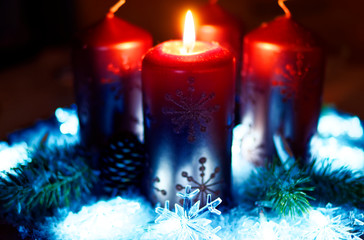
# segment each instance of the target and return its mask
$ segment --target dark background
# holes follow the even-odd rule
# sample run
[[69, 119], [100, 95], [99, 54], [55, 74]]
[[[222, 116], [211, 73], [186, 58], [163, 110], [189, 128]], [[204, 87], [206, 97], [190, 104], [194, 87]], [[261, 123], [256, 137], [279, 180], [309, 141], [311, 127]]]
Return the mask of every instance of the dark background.
[[[73, 89], [73, 77], [70, 64], [71, 44], [74, 34], [88, 27], [103, 18], [108, 9], [117, 0], [32, 0], [0, 0], [0, 139], [5, 139], [7, 134], [15, 130], [29, 126], [38, 119], [48, 118], [58, 106], [67, 106], [74, 102]], [[296, 20], [317, 34], [324, 41], [327, 54], [327, 63], [324, 93], [324, 103], [333, 103], [341, 110], [355, 114], [364, 119], [364, 57], [364, 32], [363, 28], [364, 20], [364, 0], [343, 1], [339, 0], [291, 0], [286, 3]], [[118, 11], [117, 16], [142, 27], [152, 33], [156, 43], [173, 38], [181, 38], [181, 21], [187, 9], [206, 2], [201, 0], [127, 0], [126, 4]], [[275, 17], [283, 13], [277, 4], [277, 0], [220, 0], [219, 4], [236, 16], [244, 23], [246, 32], [258, 27], [262, 22], [271, 20]]]

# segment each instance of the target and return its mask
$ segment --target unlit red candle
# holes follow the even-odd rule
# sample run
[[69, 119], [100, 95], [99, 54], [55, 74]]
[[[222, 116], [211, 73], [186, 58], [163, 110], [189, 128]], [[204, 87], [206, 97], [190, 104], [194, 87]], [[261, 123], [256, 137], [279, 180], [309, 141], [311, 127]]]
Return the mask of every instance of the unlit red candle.
[[124, 1], [119, 1], [110, 11], [104, 19], [86, 32], [81, 38], [74, 52], [74, 61], [76, 96], [80, 126], [82, 143], [89, 147], [100, 147], [106, 145], [112, 135], [121, 134], [126, 131], [130, 132], [138, 136], [141, 141], [143, 137], [143, 126], [141, 80], [141, 65], [142, 57], [152, 45], [152, 38], [149, 33], [115, 16], [114, 13]]
[[234, 59], [231, 53], [217, 44], [198, 41], [191, 46], [179, 40], [172, 40], [160, 44], [148, 51], [143, 61], [142, 70], [145, 123], [145, 136], [147, 152], [149, 159], [149, 171], [146, 187], [148, 196], [154, 203], [169, 200], [173, 203], [179, 201], [175, 194], [181, 191], [187, 185], [192, 185], [192, 189], [200, 188], [200, 200], [206, 199], [206, 194], [210, 193], [214, 196], [229, 196], [231, 156], [231, 138], [233, 123], [234, 99]]
[[287, 14], [265, 24], [246, 35], [244, 39], [243, 75], [241, 96], [243, 100], [241, 111], [241, 123], [246, 125], [249, 129], [241, 144], [244, 149], [243, 159], [257, 165], [262, 165], [271, 160], [274, 155], [273, 135], [278, 132], [285, 137], [296, 158], [303, 162], [308, 159], [308, 144], [316, 129], [321, 106], [322, 90], [324, 67], [324, 59], [322, 49], [310, 32], [305, 29], [292, 19], [290, 13], [282, 1], [278, 1]]

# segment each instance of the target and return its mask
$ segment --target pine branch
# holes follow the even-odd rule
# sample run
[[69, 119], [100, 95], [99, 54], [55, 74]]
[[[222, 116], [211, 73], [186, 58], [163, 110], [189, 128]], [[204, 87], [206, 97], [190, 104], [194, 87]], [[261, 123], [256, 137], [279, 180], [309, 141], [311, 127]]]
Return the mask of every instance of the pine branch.
[[317, 199], [319, 203], [325, 204], [329, 202], [338, 205], [351, 205], [356, 207], [360, 209], [364, 209], [364, 176], [362, 173], [348, 169], [347, 167], [342, 167], [338, 169], [333, 169], [330, 164], [322, 167], [315, 167], [317, 161], [313, 161], [305, 170], [307, 175], [311, 176], [311, 180], [309, 184], [315, 186], [315, 189], [312, 194]]
[[334, 170], [328, 165], [317, 167], [315, 161], [300, 169], [297, 164], [287, 170], [280, 163], [276, 162], [265, 167], [258, 168], [255, 173], [247, 180], [246, 189], [246, 199], [261, 206], [270, 208], [281, 215], [288, 215], [292, 217], [307, 212], [311, 207], [310, 202], [325, 205], [330, 202], [336, 205], [351, 205], [364, 210], [364, 175], [359, 172], [353, 171], [344, 167]]
[[306, 193], [314, 190], [314, 188], [309, 186], [305, 186], [306, 183], [310, 182], [310, 177], [306, 175], [295, 165], [287, 170], [281, 165], [274, 161], [274, 163], [265, 168], [259, 168], [256, 173], [249, 178], [248, 183], [247, 196], [254, 200], [259, 206], [270, 208], [279, 214], [285, 216], [287, 215], [293, 217], [308, 212], [311, 207], [309, 200], [313, 198]]
[[270, 185], [265, 195], [264, 202], [269, 202], [272, 209], [280, 214], [284, 216], [288, 215], [293, 218], [296, 215], [300, 215], [303, 213], [307, 213], [311, 206], [308, 200], [313, 198], [306, 194], [306, 192], [313, 191], [313, 187], [304, 187], [303, 184], [309, 182], [310, 178], [302, 174], [299, 170], [296, 165], [293, 166], [286, 171], [283, 166], [279, 166], [275, 165], [272, 169], [268, 169], [271, 179]]
[[13, 169], [13, 172], [5, 173], [6, 177], [0, 179], [0, 203], [3, 207], [3, 211], [12, 214], [21, 212], [26, 215], [30, 215], [35, 212], [40, 215], [50, 209], [68, 206], [72, 200], [77, 199], [84, 193], [89, 193], [96, 178], [93, 172], [87, 165], [84, 158], [78, 154], [78, 151], [73, 147], [49, 149], [42, 146], [31, 153], [31, 162], [25, 165], [20, 165]]

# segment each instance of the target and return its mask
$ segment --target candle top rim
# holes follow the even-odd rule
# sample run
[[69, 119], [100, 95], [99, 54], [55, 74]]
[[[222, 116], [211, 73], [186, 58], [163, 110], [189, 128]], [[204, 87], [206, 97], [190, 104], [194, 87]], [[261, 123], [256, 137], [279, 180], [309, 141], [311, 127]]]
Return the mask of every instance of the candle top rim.
[[221, 47], [219, 44], [215, 43], [206, 42], [197, 40], [194, 41], [194, 46], [191, 50], [192, 52], [187, 53], [185, 50], [185, 44], [183, 40], [182, 41], [178, 40], [169, 40], [162, 43], [161, 49], [164, 54], [168, 54], [178, 56], [191, 56], [200, 54], [204, 54], [207, 51], [211, 51], [219, 47]]
[[105, 16], [103, 19], [88, 29], [80, 36], [80, 40], [84, 43], [92, 47], [100, 47], [109, 46], [122, 43], [123, 42], [138, 42], [147, 40], [152, 41], [152, 37], [150, 33], [145, 30], [122, 19], [118, 17], [114, 16]]
[[247, 34], [244, 38], [244, 42], [249, 41], [256, 41], [269, 43], [281, 45], [292, 45], [304, 47], [321, 47], [320, 43], [314, 35], [308, 30], [295, 21], [290, 17], [288, 17], [284, 16], [280, 16], [269, 22], [263, 24], [258, 28], [254, 30]]
[[221, 47], [219, 44], [215, 43], [196, 41], [197, 45], [202, 43], [206, 49], [202, 51], [192, 54], [179, 54], [171, 53], [165, 50], [164, 46], [171, 44], [171, 46], [183, 46], [182, 40], [170, 40], [159, 44], [147, 52], [143, 60], [143, 64], [146, 63], [153, 65], [169, 67], [182, 67], [180, 68], [191, 66], [195, 68], [201, 67], [203, 68], [218, 67], [219, 65], [223, 65], [229, 62], [233, 62], [234, 58], [231, 52], [225, 48]]

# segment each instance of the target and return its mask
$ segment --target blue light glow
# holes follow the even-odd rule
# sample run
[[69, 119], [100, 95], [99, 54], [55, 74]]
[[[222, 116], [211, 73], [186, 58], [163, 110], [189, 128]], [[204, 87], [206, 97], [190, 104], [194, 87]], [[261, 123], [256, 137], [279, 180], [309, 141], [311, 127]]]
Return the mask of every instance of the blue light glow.
[[316, 167], [320, 167], [328, 165], [331, 165], [333, 170], [344, 166], [350, 169], [364, 172], [364, 148], [363, 127], [358, 117], [338, 113], [334, 108], [328, 108], [322, 112], [318, 125], [318, 133], [311, 139], [310, 146], [310, 151], [313, 159], [316, 159], [317, 163]]
[[332, 170], [341, 168], [345, 166], [349, 169], [353, 170], [364, 171], [364, 153], [363, 149], [353, 146], [347, 145], [347, 143], [343, 142], [338, 139], [333, 137], [327, 138], [322, 138], [317, 135], [312, 138], [310, 145], [312, 157], [317, 160], [316, 167], [322, 167], [327, 165], [331, 165]]
[[4, 142], [0, 142], [0, 177], [4, 177], [3, 172], [11, 172], [11, 169], [15, 167], [19, 164], [24, 164], [30, 161], [29, 157], [28, 156], [28, 148], [26, 143], [20, 143], [9, 146], [8, 143]]
[[353, 116], [341, 115], [333, 109], [329, 109], [324, 111], [321, 116], [318, 125], [318, 132], [321, 136], [326, 137], [338, 137], [342, 136], [354, 139], [359, 139], [363, 137], [363, 127], [360, 120], [357, 116]]
[[69, 134], [74, 135], [78, 134], [79, 128], [79, 123], [77, 115], [77, 112], [73, 109], [58, 108], [55, 112], [55, 115], [57, 119], [60, 124], [60, 130], [62, 134]]
[[78, 143], [80, 139], [79, 134], [79, 124], [77, 116], [77, 109], [75, 105], [73, 105], [69, 108], [58, 108], [55, 112], [55, 116], [45, 120], [41, 120], [36, 122], [33, 126], [11, 133], [8, 137], [9, 143], [16, 144], [25, 142], [29, 147], [38, 147], [40, 143], [46, 139], [46, 142], [42, 142], [49, 147], [58, 146], [56, 147], [61, 147], [65, 145], [74, 145]]

